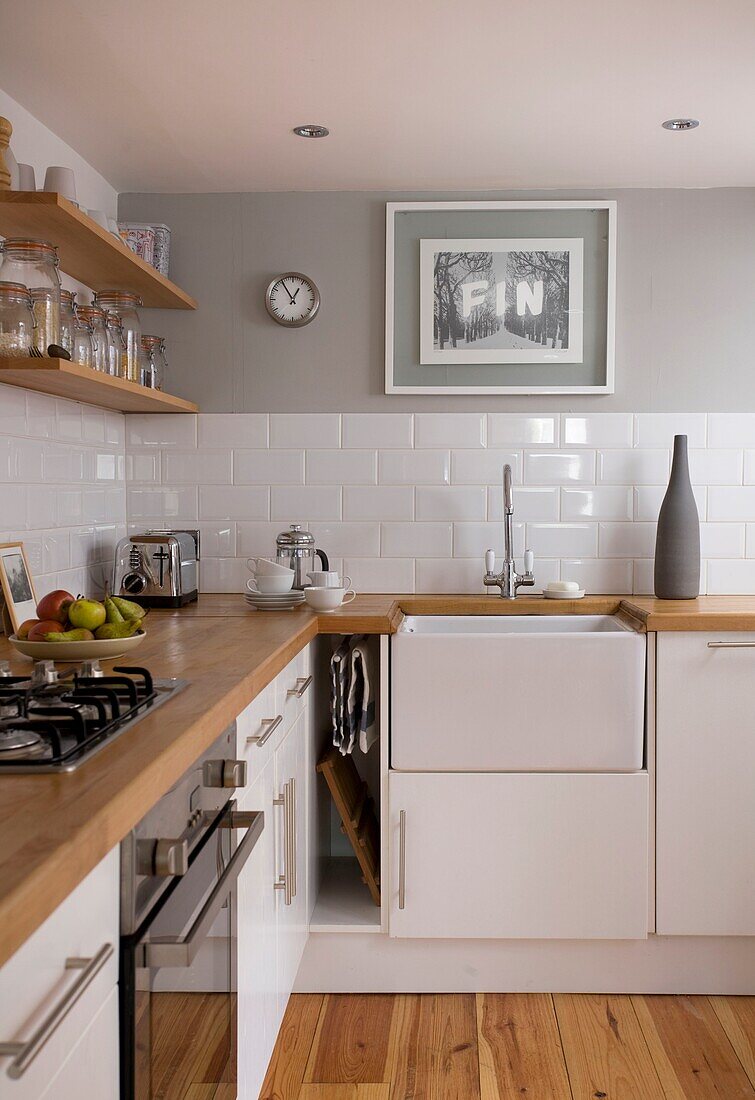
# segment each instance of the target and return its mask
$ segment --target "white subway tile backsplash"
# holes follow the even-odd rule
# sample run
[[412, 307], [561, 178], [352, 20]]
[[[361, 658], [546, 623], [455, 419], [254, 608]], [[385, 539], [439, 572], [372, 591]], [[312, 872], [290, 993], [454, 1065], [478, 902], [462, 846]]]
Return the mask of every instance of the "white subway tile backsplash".
[[521, 474], [522, 458], [520, 453], [486, 449], [484, 450], [456, 450], [451, 453], [451, 484], [476, 485], [489, 484], [502, 479], [503, 465], [511, 464], [514, 483], [521, 484]]
[[52, 439], [56, 438], [57, 428], [57, 404], [55, 398], [42, 394], [29, 391], [26, 395], [27, 399], [26, 408], [27, 429], [30, 436], [39, 438]]
[[583, 446], [594, 447], [631, 447], [633, 440], [633, 419], [631, 414], [601, 414], [582, 416], [562, 416], [562, 446], [567, 447]]
[[634, 446], [646, 448], [673, 448], [674, 436], [678, 434], [688, 435], [688, 448], [701, 448], [706, 446], [706, 424], [707, 418], [705, 413], [684, 414], [668, 413], [647, 413], [634, 415]]
[[654, 595], [654, 559], [636, 559], [633, 563], [633, 593], [636, 595]]
[[7, 437], [0, 439], [0, 482], [11, 482], [17, 480], [16, 461], [16, 441], [11, 438]]
[[[270, 516], [270, 489], [266, 486], [208, 486], [199, 488], [198, 518], [203, 521], [216, 520], [234, 521], [239, 520], [267, 520]], [[178, 512], [183, 515], [188, 513]]]
[[249, 449], [268, 448], [268, 415], [263, 413], [238, 413], [236, 414], [203, 414], [198, 417], [198, 445], [200, 449], [221, 449], [234, 448]]
[[414, 591], [414, 559], [384, 558], [347, 558], [343, 561], [343, 572], [352, 578], [352, 585], [357, 592], [394, 593], [409, 593]]
[[126, 419], [126, 444], [128, 448], [141, 447], [178, 448], [190, 449], [197, 446], [197, 416], [193, 414], [130, 414]]
[[736, 594], [755, 595], [755, 560], [717, 559], [712, 559], [707, 562], [707, 594]]
[[555, 485], [581, 483], [590, 484], [595, 482], [595, 451], [583, 451], [567, 452], [555, 451], [553, 452], [525, 452], [524, 467], [524, 484], [529, 485]]
[[492, 447], [514, 448], [554, 446], [559, 444], [558, 417], [512, 414], [488, 414], [488, 445]]
[[57, 417], [57, 428], [56, 435], [58, 439], [81, 442], [83, 437], [82, 407], [74, 402], [59, 399], [56, 403]]
[[624, 594], [632, 592], [633, 574], [633, 564], [631, 560], [605, 560], [597, 559], [589, 560], [561, 559], [561, 579], [576, 581], [586, 592], [594, 594]]
[[341, 523], [317, 522], [309, 525], [309, 529], [313, 532], [318, 547], [322, 548], [329, 555], [334, 554], [338, 557], [380, 557], [380, 527], [379, 522]]
[[435, 557], [447, 559], [452, 558], [454, 550], [453, 525], [449, 523], [430, 523], [390, 522], [381, 524], [380, 551], [383, 557], [415, 558], [422, 557]]
[[[107, 438], [106, 419], [106, 410], [86, 406], [82, 411], [82, 441], [87, 444], [103, 446], [107, 443], [122, 448], [123, 444], [122, 438], [113, 443]], [[124, 421], [125, 417], [121, 414], [113, 414], [119, 416]]]
[[[744, 484], [755, 484], [755, 450], [749, 450], [744, 452]], [[722, 452], [709, 452], [713, 453], [730, 454], [731, 452], [720, 451]], [[737, 483], [733, 479], [729, 479], [729, 484]]]
[[[301, 450], [243, 450], [235, 449], [233, 453], [233, 483], [237, 485], [261, 484], [266, 485], [289, 485], [304, 484], [304, 474], [305, 452]], [[214, 452], [199, 452], [204, 456]]]
[[669, 452], [664, 450], [654, 450], [628, 449], [626, 450], [606, 450], [598, 452], [597, 479], [600, 484], [642, 485], [667, 484], [670, 466]]
[[585, 519], [598, 520], [631, 520], [633, 516], [632, 488], [621, 486], [598, 486], [584, 489], [570, 488], [561, 489], [561, 519], [565, 521]]
[[[559, 488], [531, 488], [515, 486], [515, 516], [520, 521], [557, 521], [559, 517]], [[488, 487], [488, 519], [501, 521], [503, 515], [502, 484]]]
[[312, 449], [319, 448], [338, 448], [341, 444], [340, 414], [335, 413], [299, 414], [273, 413], [269, 417], [270, 448]]
[[202, 560], [206, 557], [217, 558], [236, 557], [237, 552], [236, 527], [235, 522], [224, 522], [220, 521], [215, 523], [198, 523], [197, 527], [200, 532], [200, 552]]
[[162, 451], [162, 478], [167, 485], [229, 485], [231, 481], [232, 462], [230, 452], [197, 451], [199, 450], [183, 451], [178, 449]]
[[448, 451], [422, 450], [390, 450], [379, 452], [379, 483], [416, 485], [427, 484], [450, 484], [450, 455]]
[[[483, 562], [486, 550], [492, 547], [500, 564], [504, 551], [503, 523], [499, 522], [481, 522], [479, 523], [454, 523], [453, 528], [453, 555], [458, 558], [476, 558], [479, 562]], [[513, 523], [513, 553], [519, 557], [525, 549], [525, 523]]]
[[752, 520], [755, 515], [755, 486], [711, 486], [708, 490], [708, 499], [707, 520], [712, 521], [745, 521]]
[[[341, 504], [341, 486], [273, 486], [271, 489], [270, 518], [290, 522], [309, 522], [317, 520], [338, 520], [342, 519]], [[264, 518], [261, 516], [247, 516], [241, 518]]]
[[426, 593], [473, 593], [482, 594], [486, 591], [483, 583], [484, 563], [480, 558], [472, 559], [455, 559], [447, 562], [433, 558], [429, 559], [418, 559], [416, 565], [416, 591]]
[[27, 491], [26, 486], [2, 483], [0, 487], [0, 514], [4, 528], [25, 528], [27, 524]]
[[701, 555], [704, 559], [715, 558], [740, 558], [745, 556], [745, 525], [740, 523], [701, 523], [700, 530]]
[[[135, 520], [144, 521], [187, 519], [197, 519], [197, 488], [187, 486], [172, 488], [163, 487], [153, 488], [130, 488], [127, 493], [127, 508], [129, 521]], [[209, 492], [217, 497], [228, 490], [221, 487], [213, 487]]]
[[199, 566], [201, 591], [209, 593], [238, 593], [243, 591], [246, 581], [250, 575], [243, 560], [232, 557], [221, 557], [203, 556]]
[[138, 483], [159, 484], [161, 480], [161, 451], [155, 451], [135, 452], [126, 456], [126, 478], [129, 483]]
[[421, 520], [455, 520], [459, 521], [470, 520], [484, 520], [486, 516], [486, 489], [482, 487], [463, 487], [445, 486], [439, 487], [421, 486], [416, 488], [416, 519]]
[[633, 522], [629, 523], [599, 523], [599, 553], [601, 558], [644, 558], [653, 557], [655, 551], [656, 523], [649, 523]]
[[4, 437], [8, 435], [25, 436], [27, 432], [26, 412], [27, 407], [25, 390], [8, 385], [0, 385], [0, 436]]
[[[689, 464], [691, 481], [696, 485], [736, 485], [742, 483], [743, 463], [743, 455], [741, 450], [731, 450], [717, 449], [702, 450], [694, 449], [689, 451]], [[745, 452], [745, 481], [747, 481], [747, 465]]]
[[306, 453], [306, 472], [305, 479], [308, 484], [343, 485], [368, 485], [377, 483], [377, 475], [378, 452], [374, 450], [312, 450]]
[[552, 558], [561, 557], [595, 557], [598, 552], [598, 533], [596, 524], [547, 524], [527, 523], [525, 540], [527, 548], [533, 550], [536, 557]]
[[[276, 538], [282, 530], [287, 529], [288, 525], [279, 522], [261, 521], [241, 521], [236, 523], [236, 552], [238, 556], [244, 559], [248, 557], [264, 557], [275, 561], [276, 555]], [[308, 524], [303, 524], [304, 529], [308, 528]]]
[[755, 413], [746, 413], [709, 413], [708, 418], [708, 434], [707, 445], [711, 448], [755, 448]]
[[414, 445], [418, 448], [479, 448], [486, 446], [486, 433], [487, 423], [486, 414], [456, 413], [445, 414], [421, 413], [415, 414]]
[[358, 413], [345, 413], [343, 417], [343, 435], [342, 446], [346, 448], [407, 448], [413, 446], [413, 415], [409, 413], [362, 414]]
[[409, 486], [358, 486], [346, 485], [343, 489], [343, 519], [347, 521], [380, 520], [392, 521], [411, 520], [414, 516], [414, 489]]

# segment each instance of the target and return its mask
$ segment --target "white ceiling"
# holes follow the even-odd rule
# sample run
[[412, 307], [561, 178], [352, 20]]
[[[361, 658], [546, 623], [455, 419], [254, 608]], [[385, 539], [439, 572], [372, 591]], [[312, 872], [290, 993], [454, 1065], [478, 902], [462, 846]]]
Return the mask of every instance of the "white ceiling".
[[[354, 189], [449, 189], [755, 185], [755, 3], [751, 0], [416, 0], [113, 0], [0, 0], [0, 86], [76, 149], [120, 191], [217, 191]], [[320, 122], [332, 129], [327, 140], [303, 140], [290, 134], [294, 124]], [[701, 128], [681, 135], [660, 129], [662, 120], [679, 115], [698, 117]]]

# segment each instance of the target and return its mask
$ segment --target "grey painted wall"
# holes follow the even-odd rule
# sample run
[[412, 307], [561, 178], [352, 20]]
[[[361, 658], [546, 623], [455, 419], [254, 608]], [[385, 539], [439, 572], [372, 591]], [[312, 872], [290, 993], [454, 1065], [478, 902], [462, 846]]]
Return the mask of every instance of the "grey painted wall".
[[[365, 192], [210, 194], [201, 195], [121, 194], [120, 220], [158, 220], [173, 229], [172, 276], [200, 301], [198, 312], [144, 311], [144, 330], [165, 335], [169, 342], [171, 390], [198, 402], [203, 411], [373, 411], [493, 409], [575, 411], [722, 411], [755, 409], [755, 189], [707, 189], [538, 193], [412, 194]], [[384, 202], [436, 198], [548, 198], [614, 198], [618, 200], [616, 394], [604, 397], [452, 397], [386, 396], [383, 392], [384, 350]], [[324, 298], [319, 317], [302, 330], [285, 330], [268, 319], [262, 298], [271, 276], [290, 269], [302, 270], [314, 278]]]

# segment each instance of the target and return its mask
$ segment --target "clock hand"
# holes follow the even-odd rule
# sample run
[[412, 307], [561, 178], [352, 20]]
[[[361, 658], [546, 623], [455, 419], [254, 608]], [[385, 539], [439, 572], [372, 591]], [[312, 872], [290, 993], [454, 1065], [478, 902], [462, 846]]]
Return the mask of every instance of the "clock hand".
[[286, 291], [288, 295], [290, 300], [290, 304], [295, 304], [295, 297], [292, 297], [290, 291], [286, 285], [284, 280], [281, 280], [281, 284]]
[[300, 286], [295, 292], [292, 299], [291, 300], [291, 304], [295, 304], [296, 297], [297, 297], [299, 292], [302, 288]]

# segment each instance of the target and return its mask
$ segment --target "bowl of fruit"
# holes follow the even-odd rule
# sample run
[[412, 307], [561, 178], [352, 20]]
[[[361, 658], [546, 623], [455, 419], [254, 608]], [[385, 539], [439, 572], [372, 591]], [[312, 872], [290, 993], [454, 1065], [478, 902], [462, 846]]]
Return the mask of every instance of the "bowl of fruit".
[[21, 653], [31, 658], [64, 661], [119, 658], [142, 643], [146, 635], [143, 629], [143, 621], [147, 611], [131, 600], [107, 596], [104, 601], [72, 595], [61, 589], [45, 595], [36, 606], [37, 618], [26, 620], [8, 640]]

